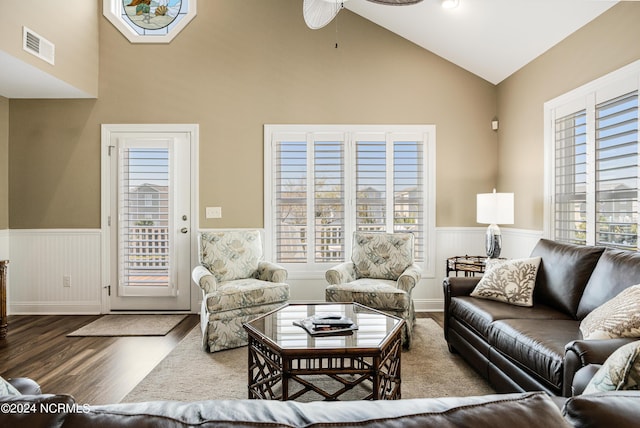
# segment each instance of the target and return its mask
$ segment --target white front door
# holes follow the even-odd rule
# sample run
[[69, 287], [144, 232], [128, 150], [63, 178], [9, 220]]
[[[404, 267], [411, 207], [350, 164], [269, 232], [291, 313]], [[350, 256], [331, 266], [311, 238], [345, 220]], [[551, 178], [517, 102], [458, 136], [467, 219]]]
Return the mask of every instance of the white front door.
[[109, 177], [108, 212], [109, 268], [107, 290], [110, 311], [123, 310], [191, 310], [191, 283], [190, 278], [192, 251], [192, 188], [192, 143], [193, 135], [189, 132], [154, 130], [153, 125], [142, 125], [136, 130], [136, 125], [131, 125], [131, 130], [109, 130], [107, 137], [103, 131], [103, 139], [108, 140], [106, 150]]

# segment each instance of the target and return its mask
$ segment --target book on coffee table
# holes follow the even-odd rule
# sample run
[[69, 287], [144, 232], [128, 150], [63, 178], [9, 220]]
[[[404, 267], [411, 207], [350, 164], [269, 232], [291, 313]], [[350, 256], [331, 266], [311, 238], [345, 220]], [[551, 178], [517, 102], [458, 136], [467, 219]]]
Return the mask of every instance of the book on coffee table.
[[353, 322], [350, 318], [343, 315], [328, 313], [330, 314], [318, 314], [305, 318], [301, 320], [293, 321], [294, 325], [301, 327], [306, 330], [309, 334], [314, 336], [327, 335], [342, 335], [353, 334], [353, 331], [358, 329], [358, 325]]

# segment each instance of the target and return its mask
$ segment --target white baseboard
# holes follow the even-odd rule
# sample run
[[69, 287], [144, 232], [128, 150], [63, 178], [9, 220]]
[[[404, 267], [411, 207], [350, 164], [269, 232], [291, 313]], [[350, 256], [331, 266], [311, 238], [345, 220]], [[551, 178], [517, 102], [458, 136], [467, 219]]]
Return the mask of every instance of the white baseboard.
[[96, 315], [101, 313], [101, 301], [89, 301], [67, 302], [63, 301], [41, 302], [25, 302], [11, 303], [11, 315]]

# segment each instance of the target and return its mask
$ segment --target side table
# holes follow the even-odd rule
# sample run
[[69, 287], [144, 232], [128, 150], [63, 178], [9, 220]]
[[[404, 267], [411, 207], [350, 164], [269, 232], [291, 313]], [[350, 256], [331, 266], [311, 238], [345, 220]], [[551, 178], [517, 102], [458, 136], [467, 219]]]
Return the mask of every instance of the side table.
[[7, 285], [6, 275], [8, 260], [0, 261], [0, 339], [4, 339], [6, 337], [8, 326], [7, 320], [6, 299], [6, 283]]
[[477, 273], [484, 273], [487, 257], [485, 256], [470, 256], [466, 255], [464, 256], [459, 256], [451, 257], [446, 260], [446, 277], [449, 277], [450, 272], [455, 272], [457, 277], [459, 272], [464, 272], [465, 277], [473, 276]]

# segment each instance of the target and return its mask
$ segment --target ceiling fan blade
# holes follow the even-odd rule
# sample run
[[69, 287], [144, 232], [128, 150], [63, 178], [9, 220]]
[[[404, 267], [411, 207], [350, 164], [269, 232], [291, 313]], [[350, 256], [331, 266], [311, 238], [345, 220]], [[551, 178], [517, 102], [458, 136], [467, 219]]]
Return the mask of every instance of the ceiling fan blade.
[[409, 5], [418, 3], [424, 0], [367, 0], [374, 3], [375, 3], [387, 5]]
[[342, 3], [336, 1], [314, 0], [304, 0], [303, 7], [303, 15], [307, 26], [311, 29], [318, 29], [325, 26], [334, 19], [342, 7]]

